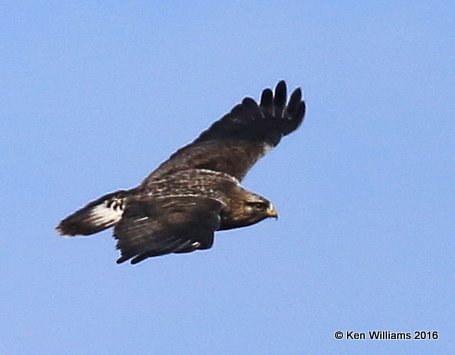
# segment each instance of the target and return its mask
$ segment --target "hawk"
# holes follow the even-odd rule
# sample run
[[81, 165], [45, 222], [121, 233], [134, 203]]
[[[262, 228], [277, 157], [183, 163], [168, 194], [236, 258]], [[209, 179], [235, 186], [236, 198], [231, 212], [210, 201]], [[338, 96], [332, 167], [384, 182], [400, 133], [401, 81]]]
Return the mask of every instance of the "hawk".
[[117, 264], [129, 260], [135, 264], [147, 258], [173, 253], [184, 253], [211, 248], [214, 241], [214, 232], [252, 225], [270, 217], [278, 218], [277, 212], [269, 200], [242, 187], [240, 182], [255, 162], [278, 144], [283, 137], [296, 130], [303, 121], [305, 110], [301, 89], [297, 87], [287, 102], [287, 89], [284, 81], [279, 81], [274, 92], [268, 88], [263, 90], [259, 105], [254, 99], [247, 97], [227, 114], [214, 123], [195, 140], [177, 151], [145, 178], [139, 186], [128, 190], [121, 190], [107, 194], [89, 203], [60, 222], [56, 228], [61, 235], [91, 235], [113, 226], [118, 251], [122, 252]]

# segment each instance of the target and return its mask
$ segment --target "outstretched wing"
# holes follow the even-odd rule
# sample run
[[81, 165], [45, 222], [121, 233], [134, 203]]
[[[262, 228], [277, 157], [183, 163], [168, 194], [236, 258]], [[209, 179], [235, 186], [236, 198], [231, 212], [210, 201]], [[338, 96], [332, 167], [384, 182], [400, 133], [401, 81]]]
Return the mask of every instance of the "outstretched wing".
[[297, 129], [304, 119], [305, 107], [300, 88], [296, 89], [292, 94], [288, 103], [286, 85], [284, 81], [280, 81], [277, 85], [274, 93], [269, 89], [264, 89], [259, 106], [252, 98], [247, 97], [229, 113], [213, 124], [194, 141], [176, 152], [169, 159], [163, 163], [143, 181], [142, 185], [146, 186], [149, 182], [174, 172], [191, 168], [208, 169], [225, 173], [235, 177], [240, 181], [256, 161], [279, 143], [281, 138]]
[[220, 224], [220, 211], [223, 206], [222, 202], [216, 199], [193, 195], [189, 196], [171, 196], [155, 199], [150, 196], [129, 200], [121, 219], [116, 225], [114, 231], [114, 237], [118, 240], [117, 247], [121, 252], [121, 256], [116, 263], [121, 263], [132, 258], [131, 264], [137, 263], [147, 258], [172, 253], [182, 253], [189, 252], [199, 249], [208, 249], [213, 245], [214, 231], [218, 229]]

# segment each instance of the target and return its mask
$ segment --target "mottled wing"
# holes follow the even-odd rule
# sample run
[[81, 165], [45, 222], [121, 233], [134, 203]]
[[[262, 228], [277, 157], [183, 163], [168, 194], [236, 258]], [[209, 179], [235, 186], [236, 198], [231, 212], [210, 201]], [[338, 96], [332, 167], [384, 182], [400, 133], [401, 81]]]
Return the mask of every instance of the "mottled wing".
[[165, 175], [190, 168], [208, 169], [226, 173], [241, 180], [256, 161], [279, 143], [281, 138], [297, 129], [304, 119], [305, 107], [300, 88], [293, 92], [288, 102], [286, 85], [284, 81], [280, 81], [277, 85], [274, 93], [269, 88], [263, 91], [259, 105], [251, 98], [246, 98], [229, 113], [216, 122], [199, 136], [195, 141], [179, 150], [147, 177], [142, 184], [146, 187], [148, 183]]
[[218, 229], [220, 224], [220, 211], [223, 205], [221, 201], [210, 198], [193, 195], [191, 196], [171, 196], [155, 199], [146, 196], [129, 200], [121, 220], [116, 225], [114, 231], [114, 237], [118, 240], [117, 247], [121, 252], [121, 256], [116, 263], [121, 263], [132, 258], [131, 264], [137, 263], [147, 258], [172, 253], [182, 253], [189, 252], [199, 249], [208, 249], [213, 245], [214, 231]]

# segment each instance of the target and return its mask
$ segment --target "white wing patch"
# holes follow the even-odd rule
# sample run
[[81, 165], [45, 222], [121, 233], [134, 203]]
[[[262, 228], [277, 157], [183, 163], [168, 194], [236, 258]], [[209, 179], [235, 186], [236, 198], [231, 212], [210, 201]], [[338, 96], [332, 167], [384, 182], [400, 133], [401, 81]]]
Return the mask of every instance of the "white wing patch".
[[90, 212], [88, 220], [93, 224], [102, 225], [110, 225], [116, 223], [121, 219], [123, 212], [123, 199], [113, 199], [108, 201], [104, 201], [103, 203], [92, 208]]

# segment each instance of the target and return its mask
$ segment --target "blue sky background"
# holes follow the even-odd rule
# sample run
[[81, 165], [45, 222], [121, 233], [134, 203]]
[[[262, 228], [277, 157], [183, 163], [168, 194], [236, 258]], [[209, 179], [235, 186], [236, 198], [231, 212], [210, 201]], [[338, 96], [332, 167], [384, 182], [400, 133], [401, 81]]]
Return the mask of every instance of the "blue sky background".
[[[352, 1], [228, 2], [159, 2], [89, 1], [65, 2], [3, 1], [0, 5], [0, 131], [1, 171], [0, 354], [118, 354], [141, 353], [178, 354], [386, 354], [444, 354], [455, 349], [455, 224], [454, 217], [455, 195], [455, 4], [450, 1]], [[286, 79], [291, 89], [302, 85], [309, 110], [301, 130], [283, 140], [280, 146], [256, 165], [243, 185], [271, 199], [281, 214], [278, 222], [269, 220], [248, 228], [218, 233], [213, 250], [151, 259], [136, 266], [114, 264], [118, 255], [110, 231], [90, 238], [62, 239], [53, 230], [59, 219], [103, 193], [137, 185], [153, 168], [248, 95], [257, 98], [264, 87], [274, 86], [279, 79]], [[439, 331], [439, 340], [375, 341], [334, 340], [336, 330]]]

